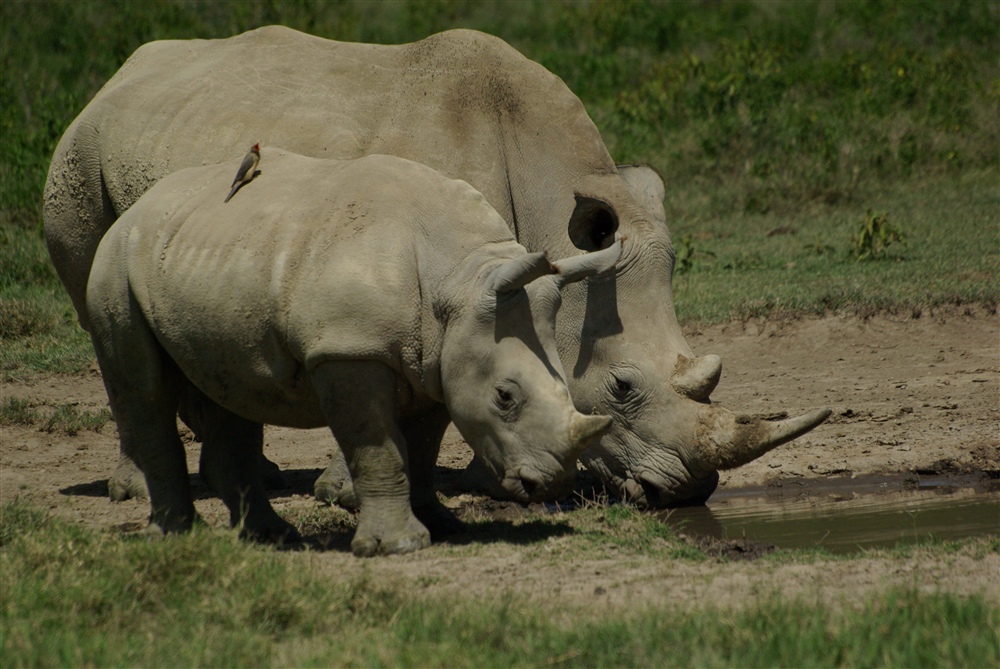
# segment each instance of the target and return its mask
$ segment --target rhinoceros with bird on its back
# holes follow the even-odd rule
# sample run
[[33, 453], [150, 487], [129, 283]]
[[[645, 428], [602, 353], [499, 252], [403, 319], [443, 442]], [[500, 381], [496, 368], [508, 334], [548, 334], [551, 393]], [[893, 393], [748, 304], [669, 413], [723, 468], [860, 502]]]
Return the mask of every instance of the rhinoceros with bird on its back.
[[270, 506], [259, 471], [263, 422], [307, 429], [328, 424], [347, 458], [362, 512], [351, 548], [359, 555], [405, 552], [429, 545], [430, 531], [450, 529], [458, 521], [436, 499], [432, 479], [438, 444], [423, 437], [452, 421], [508, 493], [523, 502], [552, 499], [573, 485], [579, 453], [610, 426], [610, 417], [580, 414], [573, 406], [555, 344], [555, 318], [563, 286], [612, 267], [622, 251], [622, 240], [603, 250], [550, 263], [543, 253], [528, 254], [513, 238], [502, 219], [473, 188], [411, 161], [379, 154], [351, 161], [330, 161], [265, 148], [262, 174], [223, 204], [236, 163], [184, 169], [167, 176], [143, 196], [108, 231], [97, 250], [87, 290], [87, 310], [92, 336], [123, 447], [145, 474], [152, 508], [151, 526], [168, 531], [187, 530], [196, 517], [175, 418], [185, 386], [196, 388], [203, 439], [201, 473], [229, 506], [232, 522], [256, 537], [284, 539], [295, 532]]
[[[178, 169], [237, 158], [251, 139], [315, 157], [353, 158], [378, 152], [411, 159], [469, 183], [488, 199], [524, 247], [559, 257], [608, 247], [618, 232], [631, 239], [614, 275], [590, 279], [567, 288], [556, 332], [559, 349], [578, 410], [612, 415], [612, 429], [580, 458], [617, 494], [651, 506], [707, 499], [718, 483], [718, 469], [738, 466], [820, 424], [829, 411], [816, 411], [773, 424], [736, 414], [709, 402], [722, 370], [718, 356], [695, 357], [683, 337], [674, 311], [671, 284], [674, 256], [663, 210], [663, 181], [647, 166], [616, 166], [580, 101], [559, 78], [497, 38], [469, 30], [447, 31], [410, 44], [391, 46], [334, 42], [274, 25], [226, 39], [152, 42], [138, 49], [73, 122], [56, 148], [46, 184], [44, 212], [47, 247], [86, 329], [84, 298], [94, 250], [111, 224], [160, 178]], [[114, 498], [143, 492], [125, 453], [110, 485]]]

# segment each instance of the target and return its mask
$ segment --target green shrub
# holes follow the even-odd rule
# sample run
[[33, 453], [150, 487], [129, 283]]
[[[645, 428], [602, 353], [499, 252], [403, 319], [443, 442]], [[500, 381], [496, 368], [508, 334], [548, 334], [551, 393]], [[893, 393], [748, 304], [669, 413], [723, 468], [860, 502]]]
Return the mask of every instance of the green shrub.
[[890, 246], [906, 244], [906, 238], [902, 228], [888, 221], [888, 212], [873, 214], [870, 209], [851, 240], [854, 257], [859, 260], [875, 260], [887, 258]]

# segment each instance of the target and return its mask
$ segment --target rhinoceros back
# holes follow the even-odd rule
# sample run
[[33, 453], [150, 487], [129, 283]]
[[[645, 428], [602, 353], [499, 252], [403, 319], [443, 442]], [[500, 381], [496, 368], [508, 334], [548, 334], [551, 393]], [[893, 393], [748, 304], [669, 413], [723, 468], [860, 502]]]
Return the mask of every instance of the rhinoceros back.
[[226, 39], [152, 42], [138, 49], [72, 124], [53, 157], [46, 188], [46, 236], [57, 271], [80, 312], [93, 254], [102, 235], [120, 215], [164, 175], [187, 167], [212, 164], [240, 157], [254, 141], [315, 157], [346, 159], [380, 153], [403, 157], [428, 165], [453, 178], [461, 178], [483, 193], [518, 236], [560, 257], [571, 253], [563, 230], [574, 205], [572, 183], [580, 174], [613, 174], [614, 165], [582, 105], [560, 79], [495, 37], [468, 30], [448, 31], [411, 44], [392, 46], [333, 42], [279, 26], [269, 26]]
[[[518, 250], [502, 220], [468, 184], [443, 178], [429, 168], [396, 158], [375, 156], [355, 161], [323, 161], [265, 148], [260, 163], [261, 174], [223, 204], [237, 162], [179, 171], [164, 179], [139, 200], [112, 228], [108, 239], [127, 237], [127, 283], [159, 342], [191, 381], [233, 410], [248, 405], [258, 406], [270, 422], [304, 426], [323, 423], [307, 377], [310, 367], [330, 358], [378, 360], [392, 367], [420, 394], [427, 391], [426, 364], [436, 356], [435, 328], [428, 326], [435, 291], [460, 264], [484, 245], [497, 245], [510, 254]], [[462, 215], [467, 225], [458, 235], [451, 219]]]

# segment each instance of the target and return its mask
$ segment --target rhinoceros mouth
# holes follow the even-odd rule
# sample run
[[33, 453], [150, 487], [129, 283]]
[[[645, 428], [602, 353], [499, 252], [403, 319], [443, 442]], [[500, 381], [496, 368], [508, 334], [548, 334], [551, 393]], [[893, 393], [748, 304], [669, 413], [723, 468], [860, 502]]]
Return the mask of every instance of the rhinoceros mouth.
[[515, 500], [522, 503], [527, 503], [557, 499], [570, 491], [574, 482], [573, 476], [553, 476], [546, 477], [536, 470], [527, 466], [521, 466], [507, 472], [501, 482], [502, 488]]
[[533, 501], [539, 493], [543, 486], [541, 479], [536, 473], [525, 467], [521, 467], [512, 473], [508, 473], [502, 480], [501, 484], [508, 494], [515, 500], [522, 503], [527, 503]]
[[626, 477], [621, 485], [626, 499], [637, 506], [654, 509], [670, 506], [679, 506], [703, 504], [715, 490], [718, 482], [717, 471], [703, 477], [692, 477], [691, 480], [682, 482], [668, 476], [659, 476], [647, 471]]
[[641, 473], [633, 477], [629, 476], [624, 481], [623, 487], [627, 499], [638, 506], [643, 507], [657, 508], [674, 499], [674, 490], [677, 485], [671, 485], [660, 477], [654, 477], [647, 473]]

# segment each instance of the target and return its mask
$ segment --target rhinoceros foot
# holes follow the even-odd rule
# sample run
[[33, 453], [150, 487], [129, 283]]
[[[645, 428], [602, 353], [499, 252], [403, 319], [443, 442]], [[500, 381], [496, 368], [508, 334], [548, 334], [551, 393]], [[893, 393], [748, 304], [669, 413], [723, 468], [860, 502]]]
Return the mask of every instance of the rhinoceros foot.
[[377, 555], [399, 554], [412, 552], [426, 548], [431, 545], [430, 531], [412, 514], [401, 530], [394, 530], [389, 523], [379, 522], [366, 522], [363, 511], [355, 536], [351, 543], [352, 552], [359, 557], [371, 557]]
[[429, 530], [432, 540], [437, 541], [442, 538], [464, 532], [465, 526], [452, 511], [439, 502], [435, 501], [429, 504], [414, 507], [413, 512], [417, 519]]
[[359, 503], [355, 493], [352, 479], [343, 455], [338, 449], [334, 454], [328, 466], [315, 482], [314, 487], [314, 496], [320, 501], [338, 505], [353, 511], [359, 509]]
[[117, 502], [127, 500], [131, 498], [148, 499], [149, 495], [144, 476], [135, 463], [125, 455], [121, 455], [115, 471], [108, 481], [109, 494], [112, 501]]

